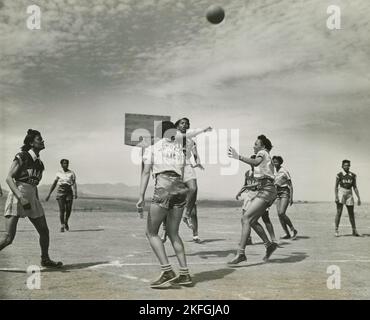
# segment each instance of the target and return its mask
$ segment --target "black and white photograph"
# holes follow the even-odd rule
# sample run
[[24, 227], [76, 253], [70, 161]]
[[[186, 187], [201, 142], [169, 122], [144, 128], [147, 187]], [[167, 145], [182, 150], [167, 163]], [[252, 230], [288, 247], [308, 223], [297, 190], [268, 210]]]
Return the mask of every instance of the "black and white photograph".
[[[198, 318], [229, 315], [230, 300], [369, 300], [370, 295], [370, 151], [368, 144], [370, 133], [370, 3], [365, 0], [0, 0], [0, 300], [115, 300], [146, 301], [135, 311], [138, 317], [154, 315], [174, 318], [180, 313]], [[185, 307], [180, 310], [154, 307], [153, 300], [180, 301]], [[185, 303], [200, 300], [197, 306]]]

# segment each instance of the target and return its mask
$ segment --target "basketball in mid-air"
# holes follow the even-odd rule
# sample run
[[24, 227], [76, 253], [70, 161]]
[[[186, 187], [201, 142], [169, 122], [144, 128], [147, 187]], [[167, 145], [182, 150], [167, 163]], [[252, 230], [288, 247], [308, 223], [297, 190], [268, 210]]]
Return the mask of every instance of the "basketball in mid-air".
[[225, 15], [225, 13], [222, 7], [215, 5], [213, 5], [209, 7], [206, 12], [206, 17], [209, 22], [213, 24], [217, 24], [221, 23], [224, 19]]

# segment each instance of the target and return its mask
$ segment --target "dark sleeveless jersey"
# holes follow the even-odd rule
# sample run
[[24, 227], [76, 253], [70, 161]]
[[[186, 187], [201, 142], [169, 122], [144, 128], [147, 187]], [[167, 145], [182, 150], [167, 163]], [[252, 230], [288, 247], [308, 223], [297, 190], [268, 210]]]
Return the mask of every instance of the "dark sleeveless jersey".
[[42, 178], [42, 174], [44, 170], [44, 165], [40, 159], [33, 160], [32, 156], [26, 151], [23, 151], [15, 155], [14, 161], [17, 161], [20, 167], [15, 177], [14, 176], [15, 181], [22, 182], [37, 186]]
[[339, 186], [345, 189], [351, 189], [352, 187], [356, 187], [356, 174], [355, 174], [351, 172], [346, 173], [344, 172], [339, 172], [336, 177], [337, 181], [339, 184]]

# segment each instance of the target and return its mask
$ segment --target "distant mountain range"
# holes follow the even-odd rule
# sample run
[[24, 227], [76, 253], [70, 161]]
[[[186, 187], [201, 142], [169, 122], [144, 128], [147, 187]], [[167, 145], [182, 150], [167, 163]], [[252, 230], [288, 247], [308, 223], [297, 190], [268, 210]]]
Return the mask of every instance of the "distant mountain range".
[[[78, 184], [78, 193], [79, 197], [96, 197], [119, 198], [128, 198], [137, 199], [139, 192], [139, 186], [129, 186], [123, 183], [112, 184], [108, 183], [101, 184]], [[199, 195], [199, 199], [216, 200], [222, 200], [216, 195], [209, 194], [200, 192]], [[45, 197], [50, 189], [51, 185], [40, 185], [38, 188], [40, 197]], [[153, 186], [148, 186], [146, 193], [146, 197], [149, 198], [153, 195]], [[55, 194], [55, 191], [52, 193]]]
[[[96, 197], [119, 198], [132, 198], [136, 199], [138, 197], [139, 187], [137, 186], [129, 186], [125, 184], [121, 183], [115, 184], [103, 183], [105, 184], [78, 184], [78, 193], [79, 197]], [[38, 188], [40, 196], [42, 197], [47, 195], [50, 189], [51, 185], [40, 185]], [[147, 188], [147, 195], [152, 194], [153, 190], [152, 186]], [[55, 194], [55, 191], [52, 193]]]

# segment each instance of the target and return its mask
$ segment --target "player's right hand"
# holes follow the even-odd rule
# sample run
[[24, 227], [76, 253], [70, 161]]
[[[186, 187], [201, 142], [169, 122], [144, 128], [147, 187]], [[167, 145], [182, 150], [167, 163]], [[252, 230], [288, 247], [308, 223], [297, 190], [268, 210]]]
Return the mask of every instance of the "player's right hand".
[[143, 214], [145, 203], [145, 201], [143, 197], [140, 197], [138, 202], [136, 204], [137, 212], [138, 212], [141, 219], [145, 216]]
[[136, 202], [136, 207], [137, 209], [142, 208], [145, 206], [145, 202], [143, 197], [140, 197], [137, 203]]
[[338, 203], [339, 201], [339, 197], [335, 197], [335, 203]]
[[239, 200], [240, 195], [241, 196], [239, 192], [236, 196], [236, 200]]
[[29, 201], [27, 201], [29, 200], [23, 197], [21, 197], [20, 196], [19, 201], [24, 209], [27, 210], [31, 209], [31, 205]]

